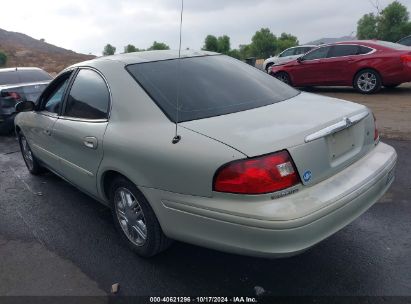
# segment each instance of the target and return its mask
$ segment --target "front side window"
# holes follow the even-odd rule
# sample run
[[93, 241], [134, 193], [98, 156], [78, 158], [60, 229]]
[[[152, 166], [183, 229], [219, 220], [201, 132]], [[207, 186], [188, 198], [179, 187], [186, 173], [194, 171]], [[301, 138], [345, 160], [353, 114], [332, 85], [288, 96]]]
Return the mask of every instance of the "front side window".
[[45, 99], [43, 102], [44, 106], [43, 110], [44, 110], [51, 113], [59, 114], [63, 102], [64, 94], [64, 93], [67, 87], [69, 79], [69, 75], [68, 75], [50, 91], [50, 94]]
[[[222, 55], [213, 55], [151, 62], [128, 65], [127, 69], [133, 78], [139, 83], [158, 106], [173, 122], [182, 122], [238, 112], [265, 106], [286, 100], [298, 95], [298, 91], [251, 66], [230, 57]], [[177, 115], [177, 104], [179, 110]]]
[[87, 69], [81, 69], [77, 75], [74, 81], [67, 99], [66, 108], [65, 106], [64, 116], [83, 119], [107, 119], [108, 117], [110, 94], [104, 79], [95, 71]]
[[316, 49], [307, 54], [302, 58], [305, 60], [313, 60], [326, 58], [329, 52], [330, 48], [331, 47], [323, 47]]

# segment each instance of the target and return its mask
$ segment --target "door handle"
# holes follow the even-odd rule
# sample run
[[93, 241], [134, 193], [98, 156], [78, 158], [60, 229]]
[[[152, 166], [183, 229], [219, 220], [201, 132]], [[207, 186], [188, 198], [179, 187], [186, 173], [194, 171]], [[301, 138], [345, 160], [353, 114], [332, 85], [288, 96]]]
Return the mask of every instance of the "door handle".
[[97, 149], [98, 145], [98, 141], [96, 137], [88, 136], [89, 137], [84, 137], [83, 142], [84, 146], [91, 149]]

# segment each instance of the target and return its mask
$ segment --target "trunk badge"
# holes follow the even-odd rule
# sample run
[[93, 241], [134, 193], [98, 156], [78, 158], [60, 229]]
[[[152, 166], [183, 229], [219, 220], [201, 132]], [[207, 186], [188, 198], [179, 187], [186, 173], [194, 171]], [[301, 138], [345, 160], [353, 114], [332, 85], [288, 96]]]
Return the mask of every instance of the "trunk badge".
[[346, 117], [345, 120], [346, 126], [349, 127], [353, 125], [353, 122], [349, 119], [351, 118]]
[[304, 182], [309, 182], [312, 178], [312, 172], [308, 170], [304, 172], [303, 176]]

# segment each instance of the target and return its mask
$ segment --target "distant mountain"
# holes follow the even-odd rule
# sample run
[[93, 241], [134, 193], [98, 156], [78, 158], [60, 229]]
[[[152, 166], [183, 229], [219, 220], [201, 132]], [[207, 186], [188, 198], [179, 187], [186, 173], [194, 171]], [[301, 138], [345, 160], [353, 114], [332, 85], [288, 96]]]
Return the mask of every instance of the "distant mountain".
[[95, 56], [91, 55], [80, 54], [48, 43], [42, 40], [38, 40], [22, 33], [12, 32], [0, 29], [0, 50], [4, 52], [8, 56], [7, 67], [24, 66], [32, 66], [41, 68], [52, 74], [56, 74], [65, 68], [75, 63], [95, 58]]
[[307, 44], [313, 45], [328, 44], [344, 41], [356, 40], [358, 38], [351, 36], [342, 36], [344, 37], [334, 38], [323, 38], [313, 41], [306, 43]]

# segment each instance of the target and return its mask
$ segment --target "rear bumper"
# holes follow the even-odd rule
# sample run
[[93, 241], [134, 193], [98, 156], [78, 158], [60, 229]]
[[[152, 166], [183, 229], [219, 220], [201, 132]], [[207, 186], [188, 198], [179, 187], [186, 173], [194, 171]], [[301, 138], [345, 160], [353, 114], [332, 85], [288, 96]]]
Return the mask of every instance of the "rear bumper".
[[233, 195], [209, 198], [189, 196], [145, 188], [141, 189], [151, 203], [158, 217], [165, 234], [172, 238], [206, 247], [239, 254], [263, 257], [277, 257], [293, 255], [309, 248], [346, 226], [373, 205], [387, 190], [393, 181], [393, 173], [397, 156], [395, 150], [390, 146], [380, 143], [367, 155], [349, 167], [332, 177], [311, 187], [306, 187], [297, 193], [278, 199], [272, 199], [266, 196], [258, 196], [246, 198]]

